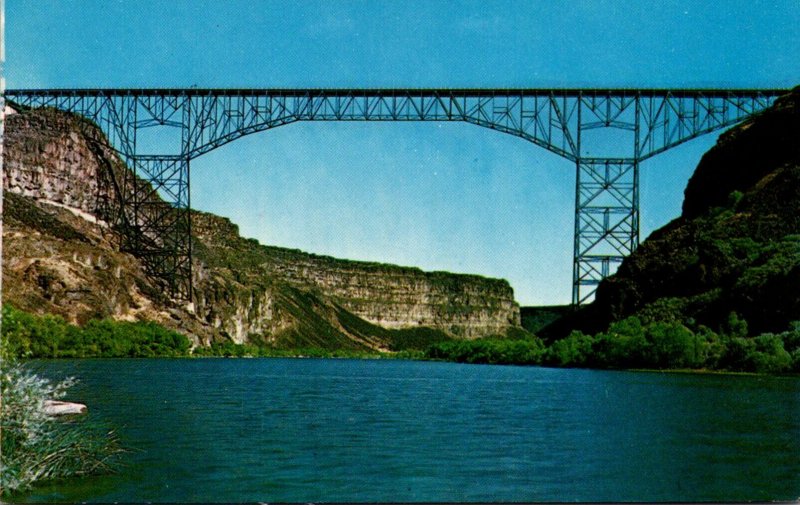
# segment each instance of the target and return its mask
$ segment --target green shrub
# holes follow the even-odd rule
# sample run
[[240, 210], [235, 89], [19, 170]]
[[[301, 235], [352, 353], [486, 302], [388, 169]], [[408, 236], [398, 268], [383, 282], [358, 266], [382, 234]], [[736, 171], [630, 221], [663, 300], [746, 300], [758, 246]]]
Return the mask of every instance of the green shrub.
[[726, 351], [720, 362], [721, 368], [734, 371], [750, 371], [751, 369], [749, 358], [755, 351], [755, 342], [751, 339], [740, 337], [728, 338], [726, 345]]
[[649, 365], [658, 368], [677, 368], [694, 367], [702, 364], [698, 358], [699, 352], [699, 343], [697, 337], [686, 327], [678, 323], [669, 323], [657, 322], [647, 326], [647, 340], [649, 341], [648, 354], [643, 361]]
[[630, 317], [610, 325], [607, 332], [596, 334], [592, 347], [592, 354], [589, 358], [589, 362], [594, 366], [610, 368], [626, 368], [650, 366], [649, 356], [650, 352], [650, 345], [646, 338], [645, 328], [638, 317]]
[[100, 357], [109, 358], [132, 357], [172, 357], [188, 355], [191, 345], [187, 337], [152, 322], [121, 322], [108, 319], [89, 321], [83, 328], [68, 324], [62, 317], [48, 315], [36, 316], [18, 310], [6, 304], [2, 309], [2, 337], [7, 342], [11, 355], [24, 358], [77, 358]]
[[728, 317], [726, 324], [722, 327], [722, 333], [732, 338], [743, 338], [748, 336], [748, 328], [747, 321], [739, 316], [736, 312], [731, 312]]
[[593, 338], [578, 331], [573, 331], [568, 337], [555, 341], [547, 348], [545, 353], [544, 362], [551, 365], [570, 367], [583, 367], [588, 365], [592, 356], [592, 346], [594, 342]]
[[783, 341], [780, 336], [768, 333], [758, 336], [753, 339], [755, 344], [755, 350], [748, 358], [748, 364], [752, 367], [752, 371], [763, 373], [777, 373], [787, 371], [791, 369], [792, 361], [792, 356], [785, 350]]
[[728, 195], [727, 203], [729, 207], [735, 210], [738, 206], [743, 197], [743, 193], [741, 191], [735, 190]]
[[780, 334], [785, 350], [790, 354], [791, 360], [790, 370], [794, 372], [800, 372], [800, 321], [795, 321], [790, 324], [790, 329], [787, 331]]
[[697, 352], [696, 354], [697, 366], [709, 369], [719, 369], [723, 358], [727, 351], [726, 343], [724, 338], [707, 327], [701, 325], [696, 333]]
[[800, 349], [794, 349], [790, 354], [792, 362], [789, 370], [796, 373], [800, 373]]
[[428, 359], [443, 360], [467, 363], [496, 364], [541, 364], [544, 353], [544, 343], [536, 337], [525, 339], [489, 338], [472, 340], [450, 341], [435, 342], [424, 351], [423, 356]]

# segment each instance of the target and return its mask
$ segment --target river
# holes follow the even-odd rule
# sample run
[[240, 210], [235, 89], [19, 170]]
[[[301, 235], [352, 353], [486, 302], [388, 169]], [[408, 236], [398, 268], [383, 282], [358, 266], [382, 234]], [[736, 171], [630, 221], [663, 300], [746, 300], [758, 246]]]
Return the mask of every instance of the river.
[[74, 376], [80, 380], [67, 399], [88, 403], [91, 417], [115, 426], [128, 452], [125, 466], [117, 475], [76, 479], [40, 487], [12, 501], [104, 502], [385, 501], [697, 501], [790, 500], [800, 496], [800, 378], [606, 371], [381, 360], [289, 359], [39, 360], [29, 365], [48, 377]]

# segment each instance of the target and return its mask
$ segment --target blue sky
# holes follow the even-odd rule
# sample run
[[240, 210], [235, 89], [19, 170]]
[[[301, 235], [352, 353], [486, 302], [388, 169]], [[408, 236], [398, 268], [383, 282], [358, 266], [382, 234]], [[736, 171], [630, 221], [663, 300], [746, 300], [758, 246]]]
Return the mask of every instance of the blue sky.
[[[226, 1], [6, 0], [6, 62], [4, 66], [7, 87], [596, 87], [790, 87], [800, 83], [800, 4], [796, 1], [575, 1], [316, 1], [290, 2]], [[243, 234], [267, 243], [336, 256], [507, 278], [522, 304], [568, 304], [571, 294], [574, 166], [516, 137], [459, 123], [297, 123], [235, 141], [192, 162], [192, 204], [196, 208], [227, 216], [240, 225]], [[641, 169], [642, 238], [679, 214], [683, 189], [700, 156], [716, 141], [714, 133], [647, 161]]]

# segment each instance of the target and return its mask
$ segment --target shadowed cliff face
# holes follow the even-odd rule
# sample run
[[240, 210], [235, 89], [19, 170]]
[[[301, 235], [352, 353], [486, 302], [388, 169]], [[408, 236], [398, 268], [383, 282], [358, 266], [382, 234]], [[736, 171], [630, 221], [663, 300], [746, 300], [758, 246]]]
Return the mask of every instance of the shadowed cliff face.
[[721, 325], [732, 311], [749, 321], [751, 333], [785, 330], [791, 320], [800, 320], [800, 90], [796, 89], [765, 112], [721, 135], [717, 143], [702, 159], [686, 187], [682, 216], [653, 233], [621, 266], [618, 272], [600, 285], [595, 302], [586, 312], [585, 321], [593, 320], [595, 328], [632, 314], [642, 315], [646, 319], [668, 318], [694, 321], [714, 327]]
[[168, 298], [154, 279], [148, 279], [136, 258], [117, 249], [118, 237], [105, 222], [115, 206], [107, 172], [126, 169], [104, 144], [102, 134], [89, 122], [55, 110], [21, 111], [7, 117], [3, 184], [9, 195], [6, 202], [4, 236], [6, 247], [3, 268], [5, 300], [23, 310], [61, 315], [78, 324], [92, 318], [149, 319], [186, 333], [200, 346], [215, 340], [264, 343], [280, 347], [299, 347], [395, 349], [399, 332], [431, 327], [436, 338], [471, 338], [520, 330], [519, 310], [507, 281], [379, 264], [339, 260], [276, 247], [267, 247], [238, 236], [238, 228], [226, 219], [200, 212], [193, 212], [196, 300], [190, 307]]
[[729, 195], [734, 191], [744, 192], [752, 189], [767, 176], [788, 163], [796, 163], [800, 158], [800, 143], [797, 138], [800, 127], [800, 115], [797, 110], [800, 105], [800, 89], [795, 89], [792, 93], [781, 98], [769, 109], [721, 135], [716, 145], [704, 155], [685, 189], [682, 217], [688, 219], [700, 217], [715, 207], [727, 206]]

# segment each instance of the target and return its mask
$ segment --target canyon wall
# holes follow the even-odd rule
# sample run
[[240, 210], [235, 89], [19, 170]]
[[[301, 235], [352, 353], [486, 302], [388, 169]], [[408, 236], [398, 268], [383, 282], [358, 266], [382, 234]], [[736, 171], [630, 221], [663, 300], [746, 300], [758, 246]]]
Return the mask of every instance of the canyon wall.
[[150, 319], [188, 334], [197, 346], [223, 340], [287, 347], [303, 346], [392, 349], [394, 332], [429, 328], [449, 338], [474, 338], [520, 330], [520, 313], [511, 288], [505, 280], [441, 272], [424, 272], [415, 268], [335, 259], [257, 243], [239, 236], [237, 227], [227, 219], [200, 212], [193, 212], [195, 300], [191, 305], [170, 299], [155, 280], [147, 277], [136, 257], [118, 250], [119, 237], [108, 224], [115, 201], [111, 173], [120, 178], [127, 169], [106, 144], [103, 135], [92, 123], [71, 114], [47, 109], [30, 111], [20, 110], [7, 116], [5, 127], [3, 186], [8, 193], [3, 234], [6, 245], [3, 268], [5, 300], [23, 310], [57, 314], [79, 324], [93, 318]]

